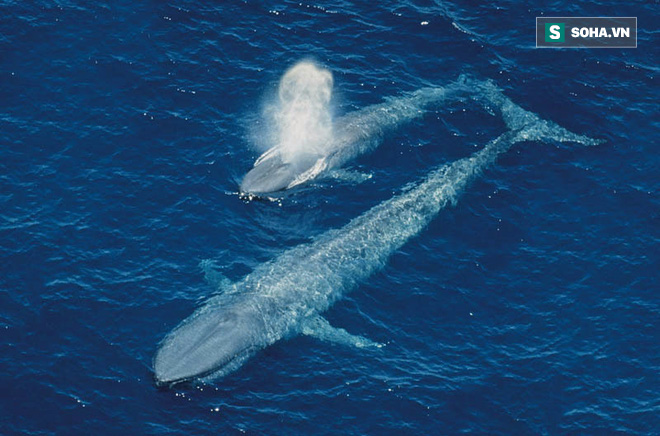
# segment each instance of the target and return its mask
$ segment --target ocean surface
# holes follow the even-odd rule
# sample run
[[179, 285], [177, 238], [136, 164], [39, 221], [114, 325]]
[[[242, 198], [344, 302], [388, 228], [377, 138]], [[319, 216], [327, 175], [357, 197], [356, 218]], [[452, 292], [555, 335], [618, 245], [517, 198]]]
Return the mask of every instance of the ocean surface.
[[[12, 0], [0, 2], [0, 435], [325, 434], [660, 434], [660, 291], [659, 16], [658, 2], [433, 2], [264, 2]], [[333, 112], [338, 116], [420, 88], [454, 83], [461, 74], [495, 83], [516, 104], [577, 133], [606, 141], [596, 147], [528, 142], [515, 146], [463, 192], [456, 204], [443, 210], [422, 233], [393, 254], [386, 265], [324, 314], [332, 324], [385, 345], [380, 350], [358, 349], [298, 335], [262, 350], [236, 371], [211, 383], [156, 387], [151, 362], [162, 338], [217, 291], [205, 271], [236, 281], [283, 252], [344, 224], [401, 191], [437, 166], [468, 156], [504, 131], [502, 119], [470, 101], [452, 101], [389, 133], [376, 150], [353, 161], [345, 168], [366, 177], [325, 178], [266, 200], [248, 200], [238, 195], [238, 184], [262, 151], [263, 109], [285, 71], [301, 59], [312, 59], [334, 76]], [[535, 49], [534, 19], [543, 16], [638, 16], [638, 49]]]

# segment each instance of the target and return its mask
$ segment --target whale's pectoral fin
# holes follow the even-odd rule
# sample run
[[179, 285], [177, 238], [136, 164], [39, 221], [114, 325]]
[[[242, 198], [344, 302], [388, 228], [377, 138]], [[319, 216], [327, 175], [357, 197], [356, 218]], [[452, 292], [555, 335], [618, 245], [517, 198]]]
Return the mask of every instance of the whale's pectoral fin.
[[356, 170], [346, 169], [335, 169], [330, 172], [329, 176], [342, 182], [345, 182], [351, 184], [357, 184], [362, 183], [372, 178], [374, 174], [368, 173], [364, 173]]
[[375, 342], [361, 336], [351, 334], [343, 329], [331, 326], [327, 320], [319, 315], [316, 315], [305, 320], [302, 327], [301, 333], [305, 335], [314, 337], [321, 340], [346, 345], [353, 346], [359, 348], [381, 348], [385, 345]]
[[229, 279], [216, 268], [215, 263], [209, 259], [205, 259], [199, 262], [199, 266], [202, 270], [204, 274], [206, 282], [213, 287], [217, 289], [227, 289], [232, 283], [230, 279]]

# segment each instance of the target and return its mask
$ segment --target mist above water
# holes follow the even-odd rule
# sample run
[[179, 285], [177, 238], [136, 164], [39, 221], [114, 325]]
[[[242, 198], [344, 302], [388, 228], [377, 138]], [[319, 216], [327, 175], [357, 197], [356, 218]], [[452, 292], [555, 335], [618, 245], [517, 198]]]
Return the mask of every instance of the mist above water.
[[330, 104], [332, 95], [333, 79], [331, 72], [310, 61], [301, 61], [289, 69], [280, 80], [276, 102], [270, 108], [274, 130], [269, 136], [276, 142], [272, 145], [279, 148], [283, 162], [293, 163], [299, 159], [304, 159], [322, 154], [325, 146], [333, 139], [333, 125]]

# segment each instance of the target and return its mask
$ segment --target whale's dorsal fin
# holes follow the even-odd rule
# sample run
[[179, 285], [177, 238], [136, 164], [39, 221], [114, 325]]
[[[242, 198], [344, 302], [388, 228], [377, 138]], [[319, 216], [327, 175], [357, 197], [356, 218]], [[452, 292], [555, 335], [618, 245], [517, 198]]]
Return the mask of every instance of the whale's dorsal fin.
[[314, 315], [303, 322], [301, 333], [305, 335], [314, 337], [321, 340], [346, 345], [353, 346], [359, 348], [382, 348], [385, 344], [378, 343], [361, 336], [351, 334], [344, 329], [333, 327], [326, 319], [319, 315]]

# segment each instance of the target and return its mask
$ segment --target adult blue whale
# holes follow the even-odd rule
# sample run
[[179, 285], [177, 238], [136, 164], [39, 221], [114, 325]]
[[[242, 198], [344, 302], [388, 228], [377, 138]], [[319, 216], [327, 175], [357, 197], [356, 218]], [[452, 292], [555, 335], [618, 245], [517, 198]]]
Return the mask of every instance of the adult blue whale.
[[383, 103], [370, 106], [346, 115], [333, 123], [333, 135], [320, 147], [301, 151], [292, 156], [288, 152], [288, 144], [280, 144], [269, 149], [256, 160], [253, 167], [244, 177], [240, 185], [240, 192], [247, 194], [265, 194], [287, 189], [305, 183], [326, 173], [331, 169], [340, 167], [349, 161], [376, 148], [382, 141], [384, 134], [402, 124], [420, 117], [431, 107], [437, 105], [460, 90], [467, 90], [461, 82], [447, 87], [423, 88], [403, 96], [389, 98]]
[[329, 325], [320, 315], [335, 302], [385, 265], [389, 256], [422, 230], [447, 205], [455, 202], [468, 183], [472, 181], [502, 153], [520, 141], [573, 142], [595, 146], [599, 141], [572, 133], [515, 105], [491, 83], [473, 81], [471, 86], [478, 91], [485, 103], [499, 110], [509, 130], [487, 144], [479, 151], [470, 156], [437, 168], [415, 186], [365, 212], [340, 229], [330, 230], [311, 242], [293, 248], [257, 268], [240, 282], [226, 285], [223, 293], [210, 299], [164, 338], [154, 357], [153, 365], [156, 384], [169, 385], [188, 380], [212, 380], [240, 367], [251, 355], [281, 339], [301, 333], [360, 346], [374, 346], [373, 342]]

